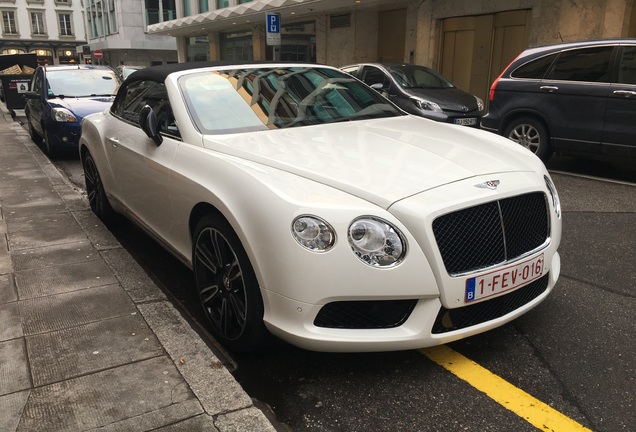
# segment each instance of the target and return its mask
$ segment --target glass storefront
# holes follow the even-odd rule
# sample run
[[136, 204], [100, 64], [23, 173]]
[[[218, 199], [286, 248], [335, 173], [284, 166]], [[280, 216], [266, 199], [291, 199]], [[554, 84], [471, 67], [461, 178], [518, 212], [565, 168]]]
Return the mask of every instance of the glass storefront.
[[249, 61], [253, 60], [253, 48], [252, 35], [251, 31], [244, 31], [246, 32], [223, 33], [220, 37], [220, 57], [223, 60], [238, 61]]
[[187, 38], [187, 49], [186, 56], [188, 62], [193, 61], [205, 61], [209, 60], [209, 44], [207, 36], [199, 36]]

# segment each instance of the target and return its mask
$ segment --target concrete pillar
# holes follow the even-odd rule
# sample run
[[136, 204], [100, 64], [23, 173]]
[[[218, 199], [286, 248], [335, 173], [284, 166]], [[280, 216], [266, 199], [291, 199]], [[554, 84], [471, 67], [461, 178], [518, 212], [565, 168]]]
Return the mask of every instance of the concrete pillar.
[[178, 36], [180, 37], [176, 37], [177, 47], [177, 59], [178, 63], [183, 63], [187, 62], [187, 39], [186, 37]]
[[209, 57], [210, 61], [216, 61], [220, 60], [220, 39], [219, 32], [211, 32], [206, 36], [208, 37], [209, 51]]
[[266, 44], [265, 25], [263, 24], [256, 24], [251, 27], [252, 34], [253, 56], [254, 61], [262, 61], [266, 60], [267, 50]]
[[327, 64], [327, 53], [328, 49], [327, 45], [328, 19], [328, 15], [315, 15], [315, 26], [316, 48], [316, 62], [319, 64]]

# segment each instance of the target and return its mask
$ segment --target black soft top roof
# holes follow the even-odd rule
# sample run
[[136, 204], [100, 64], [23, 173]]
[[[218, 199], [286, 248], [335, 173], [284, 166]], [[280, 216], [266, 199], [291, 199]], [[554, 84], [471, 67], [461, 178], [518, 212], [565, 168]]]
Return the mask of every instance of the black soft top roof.
[[203, 61], [197, 62], [178, 63], [147, 67], [137, 71], [132, 74], [126, 79], [125, 83], [132, 81], [143, 80], [151, 80], [163, 82], [169, 74], [185, 70], [219, 66], [236, 66], [254, 64], [266, 64], [270, 63], [275, 64], [280, 64], [280, 62], [258, 61], [247, 61], [243, 62], [239, 61]]

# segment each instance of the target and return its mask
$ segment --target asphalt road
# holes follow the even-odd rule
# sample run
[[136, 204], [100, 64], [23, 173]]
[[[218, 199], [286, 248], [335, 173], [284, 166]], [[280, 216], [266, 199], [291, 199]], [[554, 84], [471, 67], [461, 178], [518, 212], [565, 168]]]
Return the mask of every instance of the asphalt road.
[[[563, 204], [562, 274], [554, 293], [536, 309], [507, 325], [484, 334], [451, 344], [451, 348], [561, 414], [574, 425], [601, 432], [636, 431], [636, 351], [635, 347], [636, 273], [633, 260], [636, 255], [636, 164], [603, 162], [555, 156], [549, 164]], [[227, 362], [235, 362], [234, 375], [252, 397], [268, 405], [274, 412], [282, 430], [317, 431], [533, 431], [537, 428], [467, 382], [455, 376], [418, 351], [365, 354], [329, 354], [304, 351], [280, 342], [266, 350], [248, 355], [233, 355]], [[131, 224], [122, 220], [113, 233], [147, 271], [173, 298], [196, 327], [202, 320], [193, 293], [192, 276], [187, 269]], [[60, 157], [56, 164], [78, 188], [83, 188], [83, 176], [76, 155]], [[576, 430], [564, 425], [560, 430]]]

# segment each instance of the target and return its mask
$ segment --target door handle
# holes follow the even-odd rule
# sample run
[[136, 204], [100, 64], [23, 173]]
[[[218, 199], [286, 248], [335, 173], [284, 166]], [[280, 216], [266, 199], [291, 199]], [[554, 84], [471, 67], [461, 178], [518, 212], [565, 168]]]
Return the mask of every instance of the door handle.
[[558, 90], [558, 87], [556, 86], [542, 86], [541, 85], [540, 90], [551, 92], [555, 92], [554, 91]]
[[120, 142], [117, 138], [113, 137], [108, 137], [107, 140], [111, 143], [113, 147], [117, 147], [120, 143]]
[[623, 96], [627, 97], [636, 96], [636, 91], [622, 90], [617, 90], [613, 92], [616, 95]]

